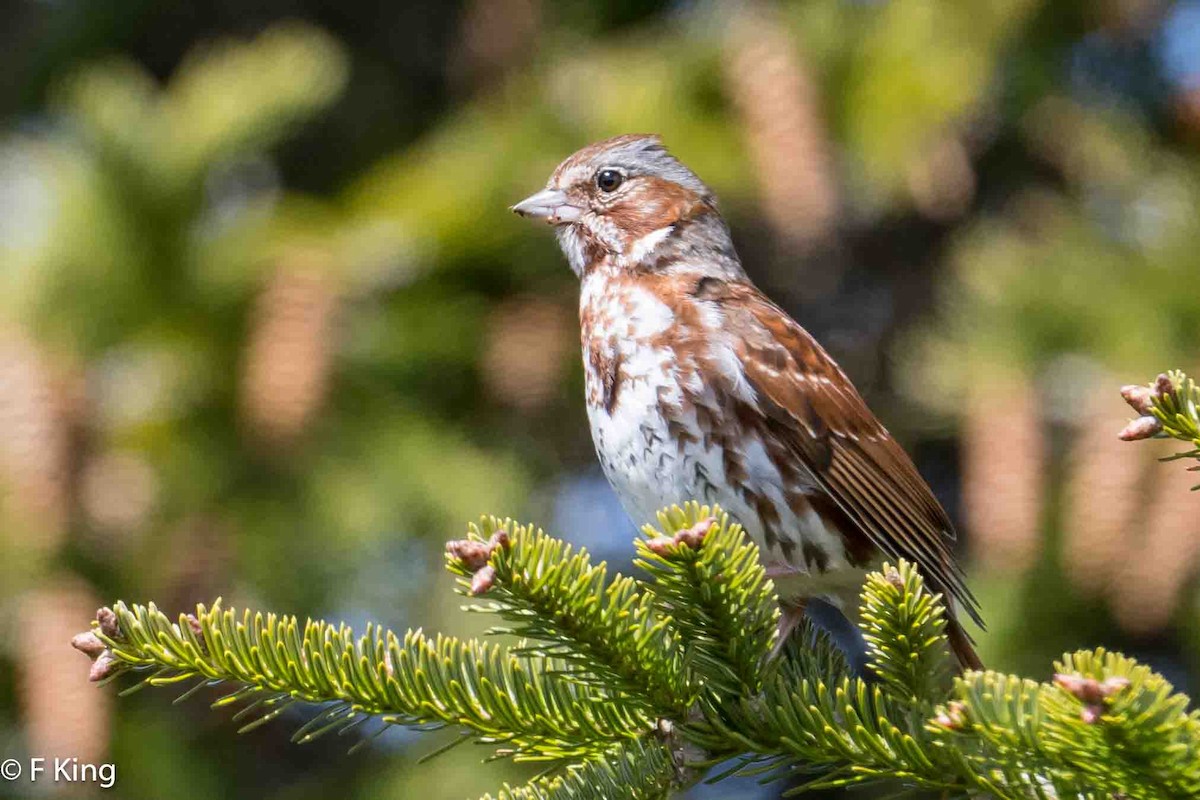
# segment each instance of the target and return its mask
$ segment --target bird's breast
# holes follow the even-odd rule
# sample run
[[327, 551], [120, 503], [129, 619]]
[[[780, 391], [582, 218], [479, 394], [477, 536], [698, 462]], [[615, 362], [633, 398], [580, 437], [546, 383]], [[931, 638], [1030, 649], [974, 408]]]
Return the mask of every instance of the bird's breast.
[[632, 517], [649, 520], [668, 496], [684, 500], [694, 487], [683, 477], [698, 455], [679, 443], [681, 432], [689, 441], [694, 435], [681, 429], [675, 413], [687, 400], [686, 376], [671, 340], [678, 323], [674, 310], [651, 290], [631, 282], [590, 276], [584, 280], [581, 302], [581, 332], [588, 414], [597, 454], [603, 470]]
[[661, 507], [689, 500], [719, 504], [741, 522], [764, 550], [765, 559], [791, 565], [806, 573], [844, 565], [842, 536], [826, 522], [810, 501], [817, 489], [811, 474], [769, 432], [743, 368], [718, 319], [698, 306], [664, 300], [648, 288], [603, 281], [589, 286], [585, 280], [581, 313], [582, 346], [589, 420], [598, 458], [606, 475], [633, 520], [647, 523]]

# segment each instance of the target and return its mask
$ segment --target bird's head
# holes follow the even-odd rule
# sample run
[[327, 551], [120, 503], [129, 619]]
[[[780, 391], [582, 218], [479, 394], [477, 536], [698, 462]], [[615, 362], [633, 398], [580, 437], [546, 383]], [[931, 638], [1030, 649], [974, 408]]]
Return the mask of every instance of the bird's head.
[[659, 136], [634, 134], [615, 137], [589, 145], [564, 160], [555, 170], [544, 189], [511, 207], [517, 214], [555, 226], [559, 242], [573, 270], [581, 277], [590, 267], [603, 261], [619, 268], [637, 268], [652, 264], [678, 243], [686, 227], [711, 228], [706, 238], [728, 238], [728, 233], [717, 212], [715, 196], [695, 174], [666, 151]]

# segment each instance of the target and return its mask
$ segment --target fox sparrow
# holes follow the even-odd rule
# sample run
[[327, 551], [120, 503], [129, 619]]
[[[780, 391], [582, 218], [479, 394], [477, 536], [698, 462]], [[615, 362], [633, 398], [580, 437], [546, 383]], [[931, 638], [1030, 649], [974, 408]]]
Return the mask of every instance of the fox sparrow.
[[916, 562], [929, 583], [947, 597], [950, 644], [962, 667], [982, 666], [954, 611], [959, 607], [980, 623], [977, 605], [952, 554], [953, 525], [906, 453], [878, 421], [840, 367], [806, 331], [753, 285], [742, 268], [714, 195], [696, 175], [667, 152], [657, 135], [625, 135], [592, 144], [561, 162], [544, 189], [512, 207], [517, 214], [551, 223], [571, 268], [581, 279], [580, 315], [589, 422], [600, 463], [625, 508], [635, 520], [652, 519], [660, 507], [690, 499], [721, 504], [755, 540], [782, 598], [784, 634], [799, 620], [807, 597], [823, 597], [853, 616], [864, 574], [884, 557]]

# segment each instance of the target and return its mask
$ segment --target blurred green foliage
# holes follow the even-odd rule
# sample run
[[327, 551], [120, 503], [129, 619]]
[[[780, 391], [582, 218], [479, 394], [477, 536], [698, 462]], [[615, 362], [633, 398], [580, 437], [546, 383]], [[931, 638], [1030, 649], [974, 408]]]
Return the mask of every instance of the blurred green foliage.
[[[1107, 390], [1176, 364], [1194, 372], [1200, 327], [1194, 260], [1200, 238], [1196, 100], [1157, 57], [1179, 2], [1099, 4], [1040, 0], [812, 0], [740, 6], [715, 2], [497, 2], [158, 7], [139, 1], [17, 4], [0, 38], [7, 81], [0, 83], [0, 371], [0, 412], [12, 440], [0, 470], [0, 601], [6, 609], [55, 574], [81, 576], [98, 596], [156, 597], [183, 607], [218, 594], [241, 606], [270, 605], [299, 614], [457, 629], [429, 591], [442, 541], [482, 510], [551, 520], [562, 487], [595, 477], [571, 326], [520, 333], [527, 320], [571, 319], [576, 285], [548, 236], [505, 212], [582, 143], [619, 132], [655, 131], [718, 192], [750, 272], [830, 347], [954, 509], [957, 433], [970, 428], [969, 392], [984, 379], [1027, 379], [1047, 413], [1043, 556], [1024, 574], [974, 569], [992, 631], [980, 643], [998, 667], [1034, 671], [1062, 651], [1102, 643], [1143, 655], [1182, 685], [1200, 657], [1195, 581], [1187, 580], [1176, 629], [1126, 636], [1115, 630], [1111, 606], [1064, 584], [1061, 543], [1071, 443], [1053, 409], [1082, 407], [1071, 364], [1118, 377]], [[414, 750], [398, 738], [348, 760], [336, 744], [298, 752], [270, 727], [232, 745], [222, 731], [184, 723], [148, 696], [115, 709], [109, 751], [121, 767], [120, 795], [315, 797], [329, 794], [457, 797], [481, 791], [470, 755], [452, 755], [435, 774], [414, 768]], [[780, 259], [762, 197], [784, 171], [757, 166], [781, 158], [821, 168], [755, 129], [733, 87], [778, 82], [778, 70], [800, 72], [816, 87], [816, 104], [779, 112], [813, 123], [842, 192], [832, 245]], [[0, 634], [0, 750], [34, 747], [21, 640], [6, 622]], [[733, 22], [744, 7], [759, 12], [796, 47], [791, 55], [763, 51], [764, 70], [744, 85], [730, 79]], [[61, 514], [30, 518], [25, 496], [44, 483]], [[619, 546], [625, 533], [599, 529], [591, 535]]]

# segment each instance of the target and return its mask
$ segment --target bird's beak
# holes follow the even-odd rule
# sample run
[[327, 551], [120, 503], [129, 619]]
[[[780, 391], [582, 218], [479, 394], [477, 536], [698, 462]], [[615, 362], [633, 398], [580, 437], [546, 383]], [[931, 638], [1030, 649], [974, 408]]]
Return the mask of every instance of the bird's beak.
[[521, 216], [546, 222], [552, 225], [558, 225], [576, 221], [581, 216], [583, 209], [570, 204], [565, 193], [555, 189], [545, 189], [512, 206], [511, 210]]

